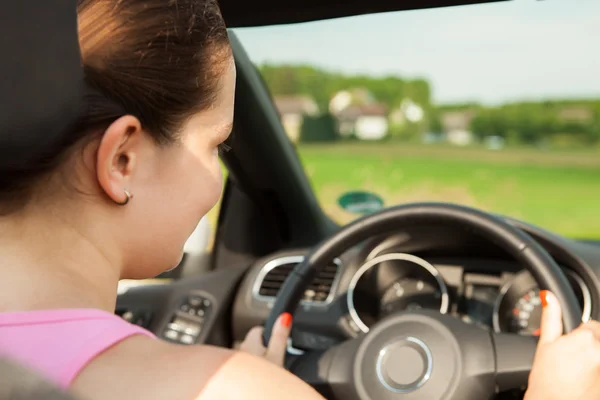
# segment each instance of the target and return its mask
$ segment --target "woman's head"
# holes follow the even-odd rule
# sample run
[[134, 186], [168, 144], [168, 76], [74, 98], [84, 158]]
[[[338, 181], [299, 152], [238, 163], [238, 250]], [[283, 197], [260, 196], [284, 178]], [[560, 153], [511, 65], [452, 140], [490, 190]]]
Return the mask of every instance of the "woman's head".
[[[12, 171], [0, 171], [0, 210], [5, 218], [41, 209], [51, 209], [68, 222], [94, 224], [94, 229], [88, 233], [108, 248], [113, 259], [124, 266], [123, 276], [142, 277], [155, 274], [178, 263], [186, 239], [201, 218], [218, 200], [223, 185], [217, 149], [230, 133], [233, 116], [235, 71], [225, 25], [215, 0], [80, 0], [78, 6], [79, 37], [86, 82], [85, 111], [78, 124], [38, 162]], [[134, 196], [126, 206], [119, 206], [127, 197], [127, 192]]]

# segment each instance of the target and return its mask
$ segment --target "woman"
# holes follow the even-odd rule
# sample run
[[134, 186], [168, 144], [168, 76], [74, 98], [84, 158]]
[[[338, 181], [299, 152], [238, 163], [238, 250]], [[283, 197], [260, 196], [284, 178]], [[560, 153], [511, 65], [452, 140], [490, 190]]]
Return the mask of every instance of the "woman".
[[[80, 43], [87, 87], [83, 116], [68, 136], [43, 158], [19, 171], [0, 171], [0, 257], [3, 263], [0, 285], [0, 351], [42, 371], [57, 383], [86, 399], [244, 399], [321, 398], [314, 390], [281, 368], [292, 316], [281, 315], [268, 350], [262, 347], [260, 328], [253, 329], [239, 352], [207, 346], [184, 347], [161, 342], [145, 331], [128, 324], [114, 316], [117, 282], [123, 278], [137, 279], [151, 277], [179, 263], [183, 245], [201, 217], [214, 206], [221, 193], [222, 180], [218, 154], [232, 127], [235, 83], [235, 69], [225, 26], [215, 0], [82, 0], [78, 7]], [[542, 339], [528, 394], [528, 399], [571, 399], [575, 389], [588, 398], [599, 390], [595, 375], [600, 364], [597, 323], [589, 324], [574, 333], [561, 338], [560, 311], [552, 295], [548, 295]], [[575, 385], [560, 374], [565, 365], [554, 360], [568, 350], [570, 355], [566, 360], [581, 369]], [[589, 345], [590, 351], [575, 352]]]
[[263, 348], [255, 329], [242, 348], [265, 357], [206, 346], [182, 347], [161, 342], [142, 330], [113, 317], [118, 279], [151, 277], [179, 263], [186, 239], [221, 195], [222, 179], [218, 153], [231, 131], [235, 85], [235, 70], [226, 28], [215, 0], [196, 1], [190, 0], [85, 0], [78, 3], [79, 37], [87, 88], [83, 116], [68, 136], [44, 157], [20, 170], [0, 170], [0, 256], [4, 264], [0, 286], [0, 351], [37, 370], [84, 398], [112, 399], [279, 398], [286, 396], [319, 398], [315, 391], [275, 364], [281, 364], [291, 321], [290, 315], [281, 316], [276, 335], [268, 350]]

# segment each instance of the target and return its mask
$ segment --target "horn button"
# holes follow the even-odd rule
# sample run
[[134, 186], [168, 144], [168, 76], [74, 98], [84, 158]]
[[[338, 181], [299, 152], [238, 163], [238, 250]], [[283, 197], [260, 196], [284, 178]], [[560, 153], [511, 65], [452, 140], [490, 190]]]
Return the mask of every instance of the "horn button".
[[407, 338], [388, 345], [380, 351], [377, 361], [376, 370], [378, 378], [382, 385], [392, 392], [408, 393], [420, 387], [430, 378], [433, 364], [431, 352], [425, 343], [418, 339], [413, 337]]
[[[460, 388], [460, 392], [470, 386], [469, 390], [482, 393], [483, 398], [493, 390], [493, 379], [495, 367], [490, 334], [478, 327], [467, 325], [451, 317], [424, 310], [420, 312], [394, 314], [375, 325], [365, 337], [357, 351], [353, 367], [355, 387], [361, 399], [394, 399], [437, 399], [450, 398]], [[482, 375], [488, 375], [488, 379], [481, 379]], [[489, 382], [489, 387], [481, 382]]]

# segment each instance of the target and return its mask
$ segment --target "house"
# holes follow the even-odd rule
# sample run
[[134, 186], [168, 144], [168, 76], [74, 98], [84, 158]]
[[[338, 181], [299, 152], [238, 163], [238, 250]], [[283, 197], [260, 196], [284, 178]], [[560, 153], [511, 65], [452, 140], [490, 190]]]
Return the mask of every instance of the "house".
[[569, 106], [561, 109], [558, 113], [558, 118], [564, 122], [583, 123], [583, 124], [588, 123], [593, 120], [594, 116], [593, 111], [589, 107], [581, 106]]
[[390, 112], [388, 117], [391, 124], [397, 126], [401, 126], [406, 124], [407, 122], [412, 123], [418, 123], [424, 120], [425, 115], [425, 111], [423, 107], [408, 98], [402, 100], [401, 104]]
[[338, 130], [341, 137], [349, 137], [353, 136], [361, 140], [378, 140], [383, 138], [387, 135], [389, 127], [388, 123], [386, 106], [377, 102], [371, 92], [365, 88], [358, 87], [340, 91], [333, 95], [329, 103], [329, 111], [336, 119], [338, 123]]
[[339, 132], [342, 137], [349, 137], [353, 135], [360, 140], [378, 140], [382, 139], [387, 135], [388, 131], [387, 109], [384, 104], [378, 103], [363, 105], [351, 105], [338, 112], [334, 115], [338, 121], [338, 126]]
[[352, 105], [365, 105], [375, 103], [374, 97], [366, 88], [354, 88], [352, 89], [339, 91], [332, 97], [329, 103], [329, 110], [331, 114], [335, 115]]
[[446, 139], [449, 143], [460, 146], [465, 146], [471, 144], [474, 136], [470, 129], [471, 122], [475, 116], [475, 112], [472, 110], [458, 110], [454, 111], [449, 111], [441, 113], [441, 123], [446, 135]]
[[298, 95], [296, 96], [278, 96], [274, 98], [275, 105], [280, 115], [281, 121], [288, 136], [292, 142], [297, 142], [299, 138], [302, 124], [304, 116], [313, 116], [319, 113], [319, 109], [315, 101], [311, 98], [307, 96]]

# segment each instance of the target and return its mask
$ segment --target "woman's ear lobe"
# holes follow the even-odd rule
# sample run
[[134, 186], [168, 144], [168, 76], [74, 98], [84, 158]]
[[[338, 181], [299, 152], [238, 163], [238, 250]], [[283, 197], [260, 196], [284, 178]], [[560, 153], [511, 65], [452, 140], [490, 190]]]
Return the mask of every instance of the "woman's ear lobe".
[[124, 203], [126, 196], [126, 191], [131, 192], [131, 178], [136, 168], [137, 154], [140, 150], [142, 134], [141, 125], [137, 118], [130, 116], [124, 116], [113, 122], [105, 131], [100, 141], [97, 153], [96, 166], [96, 171], [98, 183], [101, 188], [112, 201], [119, 204]]

